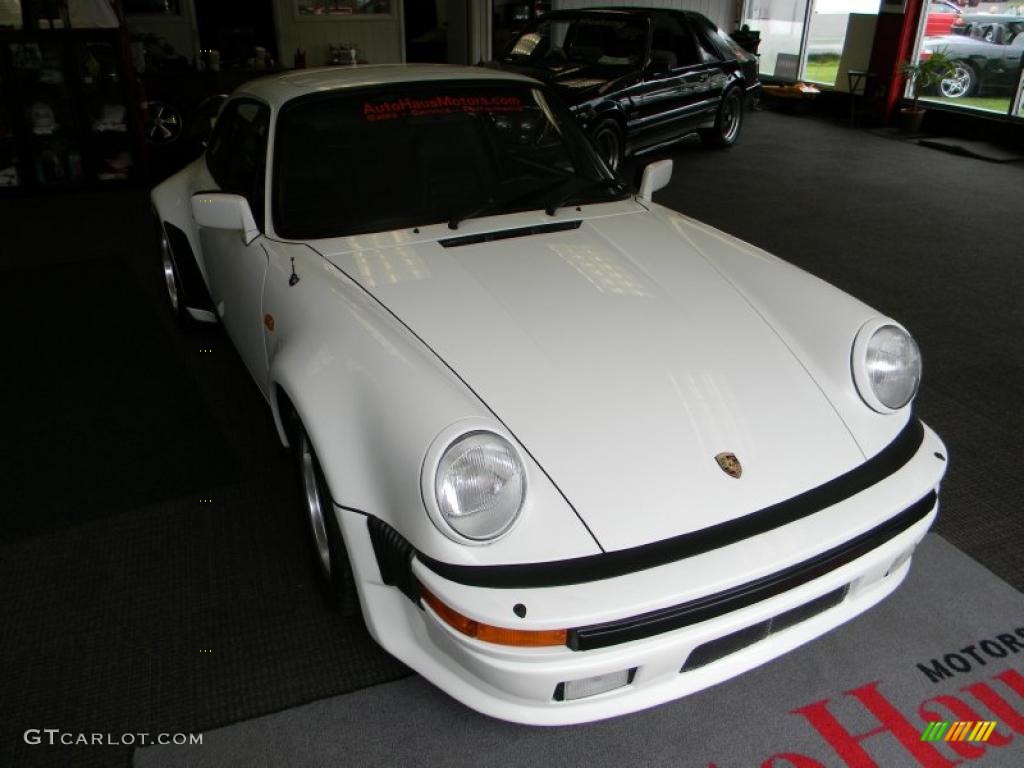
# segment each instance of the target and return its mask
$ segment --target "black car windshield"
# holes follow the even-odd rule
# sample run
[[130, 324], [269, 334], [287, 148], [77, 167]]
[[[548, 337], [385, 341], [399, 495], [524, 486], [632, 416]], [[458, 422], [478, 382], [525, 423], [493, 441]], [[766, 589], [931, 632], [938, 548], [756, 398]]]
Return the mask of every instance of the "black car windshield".
[[273, 208], [274, 224], [278, 235], [299, 240], [385, 231], [442, 222], [457, 228], [459, 221], [476, 216], [550, 207], [570, 202], [606, 200], [624, 196], [627, 191], [608, 171], [565, 108], [551, 101], [543, 89], [525, 84], [437, 82], [309, 95], [288, 103], [279, 115], [275, 142]]
[[643, 66], [648, 32], [646, 20], [633, 17], [613, 18], [591, 15], [570, 16], [544, 20], [515, 39], [503, 58], [507, 62], [549, 67], [564, 64], [582, 63], [610, 67], [638, 67]]

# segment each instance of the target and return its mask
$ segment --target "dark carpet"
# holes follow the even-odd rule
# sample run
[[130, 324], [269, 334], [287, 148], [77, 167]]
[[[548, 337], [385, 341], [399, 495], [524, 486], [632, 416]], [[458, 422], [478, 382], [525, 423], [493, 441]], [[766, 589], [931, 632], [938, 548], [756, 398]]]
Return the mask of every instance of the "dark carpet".
[[923, 146], [965, 156], [996, 162], [1015, 162], [1024, 161], [1024, 154], [1006, 149], [1001, 146], [987, 142], [969, 140], [958, 138], [922, 138], [918, 143]]
[[[497, 762], [503, 766], [656, 766], [694, 768], [745, 766], [791, 767], [950, 766], [962, 756], [979, 768], [1024, 765], [1024, 741], [986, 701], [985, 685], [1018, 712], [1024, 712], [1024, 687], [1016, 691], [1005, 681], [1024, 683], [1024, 650], [1003, 648], [996, 637], [1011, 633], [1024, 622], [1024, 597], [940, 538], [930, 534], [917, 552], [908, 581], [881, 605], [809, 645], [721, 685], [647, 711], [582, 726], [546, 728], [519, 726], [483, 716], [455, 702], [418, 676], [205, 733], [201, 745], [154, 747], [137, 751], [135, 768], [215, 768], [365, 766], [479, 766]], [[980, 744], [936, 745], [921, 745], [919, 737], [929, 719], [951, 720], [1002, 720], [995, 740]], [[969, 671], [932, 682], [916, 665], [984, 640], [999, 657], [978, 652], [983, 664], [974, 663]], [[841, 761], [834, 745], [842, 746], [836, 730], [862, 735], [880, 724], [909, 731], [910, 748], [887, 730], [859, 742], [866, 759]]]
[[5, 465], [4, 500], [7, 511], [0, 519], [0, 541], [8, 542], [238, 480], [238, 464], [234, 450], [213, 421], [197, 387], [179, 361], [167, 335], [132, 276], [119, 261], [108, 259], [18, 271], [0, 282], [0, 326], [13, 330], [5, 334], [4, 357], [14, 375], [0, 377], [0, 398], [16, 415], [6, 420], [5, 440], [11, 448]]
[[[4, 400], [3, 458], [5, 491], [0, 549], [0, 766], [128, 765], [131, 747], [42, 748], [25, 745], [21, 734], [30, 727], [111, 733], [205, 730], [404, 676], [408, 672], [374, 645], [363, 630], [324, 611], [316, 592], [288, 466], [276, 441], [266, 407], [232, 349], [216, 328], [183, 335], [174, 328], [161, 302], [161, 280], [141, 192], [0, 201], [0, 290], [14, 303], [37, 269], [57, 284], [76, 273], [96, 294], [76, 298], [66, 284], [44, 308], [34, 304], [8, 321], [5, 343], [18, 349], [18, 365], [6, 364], [2, 377], [34, 405]], [[1024, 351], [1024, 271], [1015, 223], [1024, 167], [953, 156], [811, 119], [760, 113], [753, 115], [737, 147], [722, 153], [687, 144], [675, 149], [676, 176], [660, 201], [755, 243], [811, 271], [905, 323], [918, 337], [926, 362], [919, 412], [947, 440], [951, 455], [938, 531], [1018, 589], [1024, 588], [1023, 521], [1019, 511], [1024, 482]], [[97, 359], [111, 366], [107, 384], [142, 410], [133, 422], [87, 373]], [[84, 322], [99, 335], [75, 334], [79, 350], [51, 349], [56, 330]], [[114, 453], [149, 479], [125, 477], [126, 489], [110, 489], [118, 473], [105, 464]], [[205, 458], [172, 456], [165, 443], [204, 447]], [[172, 419], [143, 391], [173, 392]], [[34, 514], [33, 487], [63, 516]], [[111, 504], [78, 511], [84, 498], [115, 492]], [[20, 439], [41, 419], [50, 423], [51, 438]], [[136, 353], [117, 356], [102, 346], [134, 339]], [[153, 475], [162, 454], [174, 483]], [[92, 407], [77, 409], [68, 403], [88, 392]], [[228, 474], [213, 477], [210, 462]], [[85, 273], [56, 267], [69, 262]]]

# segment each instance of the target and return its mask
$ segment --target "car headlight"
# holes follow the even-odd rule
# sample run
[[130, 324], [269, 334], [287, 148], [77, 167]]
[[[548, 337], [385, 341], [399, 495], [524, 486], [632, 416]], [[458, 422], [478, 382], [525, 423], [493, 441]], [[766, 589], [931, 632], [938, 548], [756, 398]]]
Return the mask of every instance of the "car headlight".
[[853, 355], [853, 369], [855, 382], [860, 395], [871, 408], [882, 413], [891, 413], [906, 406], [916, 395], [921, 379], [922, 365], [920, 351], [915, 341], [906, 330], [891, 321], [875, 321], [862, 328], [854, 344]]
[[524, 468], [516, 450], [505, 438], [491, 432], [478, 431], [465, 434], [453, 441], [440, 458], [434, 480], [435, 500], [442, 519], [457, 535], [476, 541], [487, 541], [499, 537], [510, 529], [518, 517], [524, 503], [526, 487]]

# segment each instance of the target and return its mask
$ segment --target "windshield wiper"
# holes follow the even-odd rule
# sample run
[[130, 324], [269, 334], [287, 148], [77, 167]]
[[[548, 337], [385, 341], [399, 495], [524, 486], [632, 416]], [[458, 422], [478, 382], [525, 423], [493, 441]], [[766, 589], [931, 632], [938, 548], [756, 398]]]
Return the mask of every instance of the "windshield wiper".
[[539, 198], [547, 215], [553, 216], [557, 210], [571, 200], [592, 194], [600, 190], [607, 190], [614, 197], [619, 195], [627, 189], [623, 183], [613, 178], [606, 178], [595, 181], [587, 182], [575, 176], [569, 176], [554, 183], [511, 198], [502, 198], [488, 197], [486, 201], [472, 209], [451, 216], [448, 220], [448, 227], [455, 231], [462, 222], [504, 208], [514, 208]]
[[624, 184], [615, 178], [603, 178], [580, 187], [572, 188], [566, 191], [561, 190], [548, 201], [545, 206], [545, 211], [549, 216], [553, 216], [559, 208], [563, 206], [571, 200], [589, 195], [600, 190], [607, 190], [614, 198], [622, 194], [626, 188]]
[[457, 230], [459, 225], [465, 220], [475, 218], [502, 208], [516, 206], [542, 195], [548, 193], [561, 191], [567, 184], [571, 184], [576, 181], [576, 177], [570, 177], [566, 179], [559, 179], [556, 183], [531, 190], [527, 193], [509, 198], [497, 198], [490, 196], [481, 204], [470, 210], [460, 212], [448, 218], [448, 227], [453, 230]]

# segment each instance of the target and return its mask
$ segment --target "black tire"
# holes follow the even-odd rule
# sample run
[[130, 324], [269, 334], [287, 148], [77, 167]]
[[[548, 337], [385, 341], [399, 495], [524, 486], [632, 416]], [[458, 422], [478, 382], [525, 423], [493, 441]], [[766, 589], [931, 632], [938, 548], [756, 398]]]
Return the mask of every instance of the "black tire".
[[723, 94], [716, 116], [714, 127], [700, 130], [699, 134], [704, 142], [710, 146], [721, 148], [732, 146], [737, 140], [742, 126], [744, 111], [744, 96], [741, 88], [733, 86]]
[[179, 268], [164, 227], [158, 219], [155, 224], [157, 245], [161, 268], [164, 279], [165, 293], [168, 300], [168, 305], [173, 319], [182, 328], [194, 328], [195, 322], [189, 314], [186, 307], [186, 295], [184, 291]]
[[941, 96], [952, 99], [968, 97], [974, 94], [978, 88], [978, 76], [972, 65], [965, 61], [960, 60], [953, 62], [954, 74], [940, 80], [937, 90]]
[[311, 548], [310, 552], [322, 591], [329, 606], [345, 617], [359, 616], [360, 611], [359, 602], [353, 574], [341, 530], [334, 512], [332, 499], [323, 472], [309, 436], [298, 417], [293, 414], [289, 440], [298, 472], [300, 487], [300, 497]]
[[623, 131], [618, 122], [613, 118], [606, 118], [597, 122], [590, 133], [591, 138], [599, 154], [612, 171], [617, 171], [623, 163], [625, 144]]

